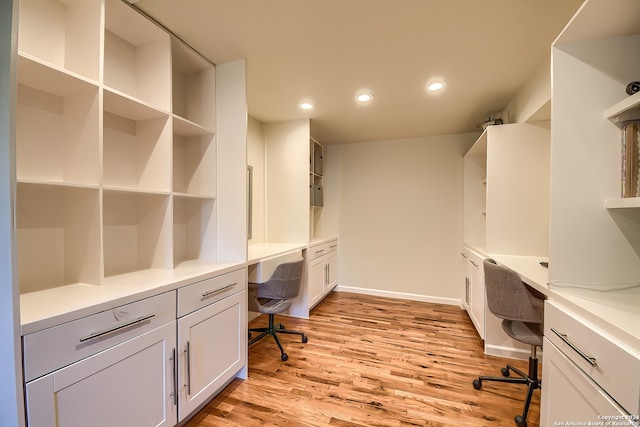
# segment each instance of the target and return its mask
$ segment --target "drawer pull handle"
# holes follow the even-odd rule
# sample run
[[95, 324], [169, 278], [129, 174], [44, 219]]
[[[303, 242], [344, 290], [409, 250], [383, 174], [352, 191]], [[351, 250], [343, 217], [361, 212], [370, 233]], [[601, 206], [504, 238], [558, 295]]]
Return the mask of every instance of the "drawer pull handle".
[[468, 258], [468, 255], [463, 252], [460, 253], [463, 258], [466, 259]]
[[554, 333], [564, 342], [576, 352], [584, 359], [588, 362], [593, 366], [597, 366], [596, 358], [587, 355], [568, 339], [566, 334], [559, 332], [555, 329], [551, 327], [551, 331]]
[[326, 250], [324, 249], [319, 250], [315, 251], [315, 255], [317, 255], [322, 253]]
[[187, 395], [191, 395], [191, 377], [190, 379], [191, 374], [190, 347], [190, 343], [188, 340], [186, 343], [185, 351], [184, 349], [186, 361], [186, 383], [183, 385], [186, 387], [187, 391]]
[[471, 264], [475, 267], [479, 267], [479, 263], [478, 265], [475, 261], [471, 260], [470, 259]]
[[331, 250], [336, 249], [338, 245], [331, 245], [330, 248]]
[[202, 298], [205, 298], [215, 294], [223, 292], [237, 285], [237, 281], [233, 283], [228, 285], [222, 288], [216, 290], [204, 292], [202, 295]]
[[172, 362], [173, 368], [172, 366], [173, 376], [172, 382], [173, 392], [170, 394], [173, 398], [173, 402], [174, 406], [177, 406], [178, 394], [178, 378], [177, 374], [178, 368], [178, 363], [176, 351], [175, 347], [172, 351], [172, 355], [170, 359]]
[[93, 333], [87, 336], [80, 338], [80, 342], [85, 342], [117, 331], [142, 322], [149, 319], [153, 318], [156, 314], [149, 314], [135, 319], [118, 326], [105, 330]]

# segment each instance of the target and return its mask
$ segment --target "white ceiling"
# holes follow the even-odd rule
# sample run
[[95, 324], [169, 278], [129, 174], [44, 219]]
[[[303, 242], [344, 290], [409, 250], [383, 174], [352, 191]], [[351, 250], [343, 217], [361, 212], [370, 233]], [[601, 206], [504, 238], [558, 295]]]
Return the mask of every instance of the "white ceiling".
[[[214, 63], [218, 64], [242, 58], [247, 58], [248, 111], [251, 116], [264, 123], [308, 117], [312, 118], [312, 134], [323, 143], [342, 143], [450, 134], [478, 130], [477, 125], [492, 113], [502, 110], [531, 75], [548, 59], [552, 42], [580, 5], [582, 0], [140, 0], [135, 5], [174, 33]], [[445, 79], [447, 86], [438, 94], [426, 94], [424, 85], [435, 76]], [[367, 106], [357, 105], [354, 99], [357, 91], [366, 88], [375, 93], [374, 101]], [[301, 111], [297, 106], [302, 99], [312, 99], [317, 108], [310, 112]]]

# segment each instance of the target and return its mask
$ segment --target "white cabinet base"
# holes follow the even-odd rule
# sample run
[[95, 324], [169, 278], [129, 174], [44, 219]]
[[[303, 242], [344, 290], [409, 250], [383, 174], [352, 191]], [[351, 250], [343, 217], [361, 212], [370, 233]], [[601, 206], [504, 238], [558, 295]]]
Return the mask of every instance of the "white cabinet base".
[[178, 320], [178, 332], [180, 369], [179, 382], [180, 393], [179, 420], [182, 421], [203, 403], [207, 401], [246, 365], [247, 349], [247, 291], [241, 291], [192, 313]]
[[544, 386], [542, 394], [540, 426], [566, 425], [569, 421], [576, 422], [576, 425], [588, 425], [579, 423], [597, 423], [604, 420], [600, 416], [625, 416], [625, 412], [594, 382], [588, 377], [572, 362], [557, 349], [549, 340], [545, 338], [543, 362], [543, 375], [542, 382]]
[[108, 427], [129, 425], [140, 427], [170, 427], [176, 425], [177, 409], [174, 391], [176, 374], [172, 358], [175, 347], [175, 321], [165, 325], [35, 380], [26, 384], [27, 417], [29, 427], [87, 427]]

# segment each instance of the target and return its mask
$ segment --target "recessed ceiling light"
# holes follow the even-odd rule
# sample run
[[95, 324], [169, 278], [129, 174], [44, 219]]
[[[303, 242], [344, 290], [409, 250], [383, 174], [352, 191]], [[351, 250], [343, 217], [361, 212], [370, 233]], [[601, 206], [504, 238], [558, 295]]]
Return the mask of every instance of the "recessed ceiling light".
[[369, 92], [361, 92], [356, 96], [356, 100], [361, 103], [365, 103], [370, 102], [373, 98], [373, 93]]
[[299, 108], [303, 109], [304, 110], [310, 110], [314, 108], [314, 105], [310, 102], [306, 101], [301, 103], [300, 102]]
[[430, 83], [429, 83], [426, 88], [429, 92], [436, 92], [444, 88], [445, 84], [444, 82], [439, 81], [435, 81]]

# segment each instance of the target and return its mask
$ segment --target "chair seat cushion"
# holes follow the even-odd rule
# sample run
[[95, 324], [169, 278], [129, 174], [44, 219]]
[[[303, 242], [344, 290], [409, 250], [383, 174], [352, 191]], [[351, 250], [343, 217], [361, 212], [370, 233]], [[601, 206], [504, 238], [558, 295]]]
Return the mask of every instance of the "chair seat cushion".
[[256, 299], [258, 307], [258, 312], [266, 314], [274, 314], [281, 313], [287, 310], [291, 305], [292, 301], [288, 300], [258, 298]]
[[502, 325], [503, 330], [511, 337], [516, 340], [531, 345], [542, 346], [543, 342], [543, 332], [542, 325], [515, 321], [503, 320]]

